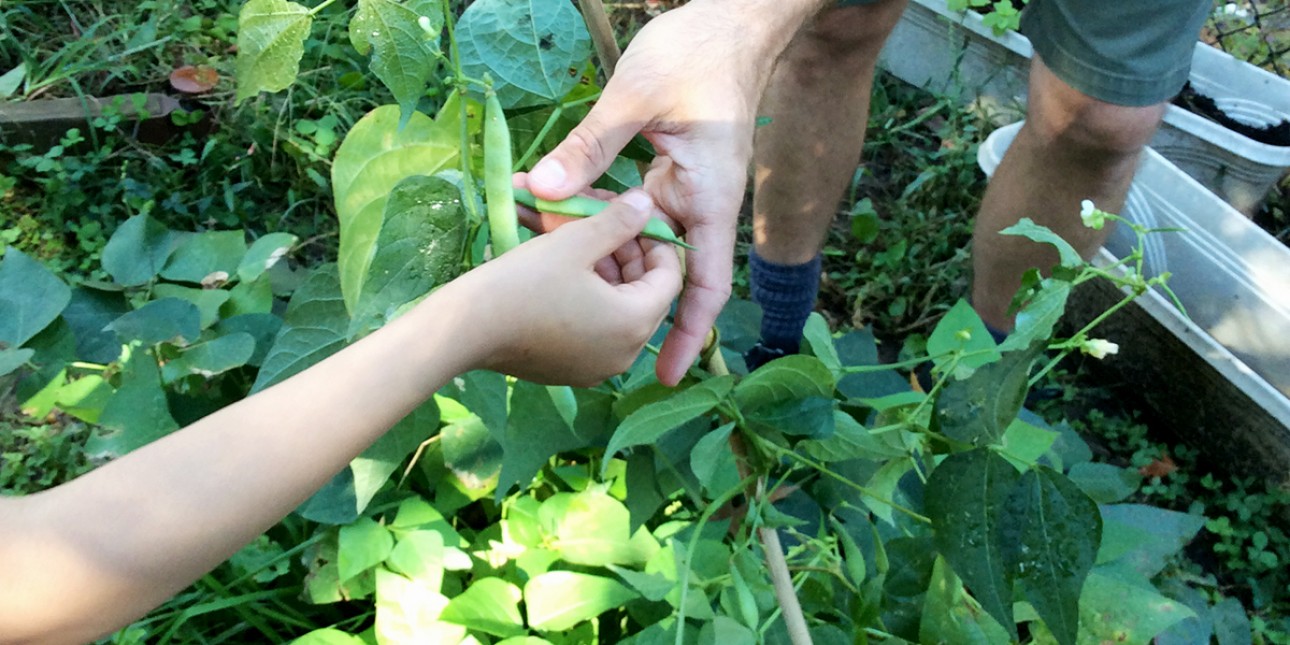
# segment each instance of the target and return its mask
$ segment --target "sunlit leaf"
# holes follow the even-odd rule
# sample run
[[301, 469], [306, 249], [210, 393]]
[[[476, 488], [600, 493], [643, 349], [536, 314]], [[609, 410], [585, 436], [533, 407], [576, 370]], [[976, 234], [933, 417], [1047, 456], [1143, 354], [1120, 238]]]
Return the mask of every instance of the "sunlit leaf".
[[734, 386], [734, 378], [730, 376], [721, 376], [704, 381], [661, 401], [643, 406], [626, 417], [613, 435], [605, 452], [602, 473], [610, 458], [623, 449], [653, 443], [664, 434], [710, 411], [719, 404]]
[[237, 94], [235, 99], [238, 103], [263, 91], [274, 92], [284, 89], [293, 83], [298, 73], [299, 64], [304, 52], [304, 42], [310, 31], [312, 16], [308, 8], [296, 3], [283, 0], [248, 0], [241, 9], [238, 22], [238, 46], [236, 62]]
[[533, 577], [523, 588], [529, 626], [537, 630], [555, 632], [566, 630], [583, 621], [588, 620], [638, 597], [637, 593], [613, 579], [568, 571], [552, 571]]
[[522, 595], [521, 590], [513, 584], [499, 578], [483, 578], [475, 581], [460, 594], [453, 598], [440, 616], [441, 620], [502, 637], [516, 636], [525, 633], [518, 605]]
[[[434, 0], [359, 0], [358, 9], [349, 25], [349, 37], [356, 50], [363, 55], [372, 54], [371, 69], [392, 92], [401, 109], [401, 122], [406, 123], [414, 111], [437, 67], [437, 34], [443, 23], [442, 4]], [[429, 20], [434, 36], [427, 34], [420, 24], [423, 15]]]

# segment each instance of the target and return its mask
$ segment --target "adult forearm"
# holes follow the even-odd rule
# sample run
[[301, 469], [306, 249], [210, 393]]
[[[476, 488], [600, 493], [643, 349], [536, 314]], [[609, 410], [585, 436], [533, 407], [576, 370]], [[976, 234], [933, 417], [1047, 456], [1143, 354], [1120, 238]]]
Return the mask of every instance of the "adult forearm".
[[22, 501], [19, 510], [27, 516], [0, 554], [0, 642], [18, 633], [15, 625], [39, 626], [38, 634], [57, 634], [60, 642], [86, 641], [131, 620], [183, 588], [289, 513], [378, 437], [455, 374], [470, 367], [476, 345], [459, 319], [452, 294], [435, 295], [403, 318], [293, 378], [223, 410], [66, 485]]

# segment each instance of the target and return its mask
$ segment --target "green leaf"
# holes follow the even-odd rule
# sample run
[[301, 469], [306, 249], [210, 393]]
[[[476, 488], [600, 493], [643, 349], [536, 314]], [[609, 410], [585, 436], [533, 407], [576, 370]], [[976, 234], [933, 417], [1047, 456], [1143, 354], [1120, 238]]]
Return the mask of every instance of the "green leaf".
[[1065, 310], [1066, 303], [1071, 293], [1072, 285], [1069, 281], [1050, 279], [1044, 280], [1038, 293], [1030, 297], [1018, 312], [1016, 316], [1014, 329], [1000, 346], [1000, 350], [1009, 351], [1023, 349], [1039, 342], [1047, 341], [1052, 335]]
[[191, 303], [177, 298], [165, 298], [152, 301], [140, 308], [124, 315], [110, 323], [104, 328], [115, 332], [120, 342], [124, 344], [136, 341], [146, 345], [168, 342], [183, 344], [196, 340], [200, 335], [200, 313], [197, 307]]
[[907, 457], [890, 459], [866, 482], [865, 487], [883, 500], [874, 499], [867, 495], [861, 497], [862, 503], [872, 511], [875, 516], [884, 520], [891, 525], [895, 523], [894, 510], [889, 502], [894, 500], [897, 487], [901, 478], [913, 468], [912, 461]]
[[356, 311], [366, 282], [386, 213], [386, 203], [397, 185], [406, 178], [417, 175], [430, 175], [456, 162], [458, 154], [458, 133], [436, 124], [430, 117], [415, 112], [403, 128], [399, 128], [399, 109], [395, 106], [382, 106], [368, 113], [354, 125], [338, 150], [332, 166], [333, 193], [340, 226], [339, 273], [347, 311]]
[[704, 381], [661, 401], [643, 406], [626, 417], [610, 439], [602, 464], [602, 476], [611, 458], [625, 448], [653, 443], [668, 432], [711, 411], [729, 394], [734, 386], [734, 376], [726, 375]]
[[72, 290], [52, 273], [40, 264], [15, 248], [9, 246], [0, 264], [0, 346], [19, 347], [53, 322], [70, 302]]
[[438, 409], [433, 399], [429, 399], [402, 419], [351, 462], [350, 469], [353, 473], [354, 491], [356, 506], [355, 513], [361, 513], [380, 489], [390, 477], [421, 443], [437, 431], [439, 418]]
[[334, 628], [325, 628], [312, 631], [290, 642], [290, 645], [366, 645], [363, 639]]
[[735, 424], [730, 422], [712, 431], [699, 440], [690, 456], [691, 469], [702, 486], [711, 495], [718, 495], [738, 480], [736, 471], [735, 482], [726, 482], [717, 478], [718, 473], [723, 470], [727, 472], [736, 467], [733, 454], [729, 447], [728, 441]]
[[86, 449], [90, 454], [114, 457], [120, 456], [169, 434], [180, 427], [171, 415], [154, 358], [141, 348], [136, 348], [122, 370], [121, 385], [108, 401], [99, 419], [100, 430], [87, 443]]
[[[942, 558], [936, 558], [919, 628], [919, 641], [925, 643], [946, 643], [982, 645], [1011, 642], [1017, 640], [1017, 635], [1004, 629], [992, 614], [984, 614], [976, 609], [963, 588], [963, 584]], [[1015, 625], [1008, 623], [1015, 631]]]
[[445, 466], [455, 475], [465, 489], [485, 494], [492, 489], [500, 472], [502, 460], [502, 448], [478, 416], [471, 415], [465, 419], [444, 427], [440, 432]]
[[274, 92], [284, 89], [293, 83], [298, 73], [299, 64], [304, 52], [304, 41], [308, 37], [312, 21], [309, 9], [299, 4], [282, 0], [248, 0], [239, 13], [236, 67], [237, 89], [235, 102], [238, 103], [263, 91]]
[[613, 579], [568, 571], [554, 571], [541, 574], [530, 580], [523, 588], [529, 626], [540, 631], [556, 632], [566, 630], [583, 621], [588, 620], [638, 597], [636, 593]]
[[889, 540], [885, 546], [890, 565], [883, 588], [886, 593], [896, 597], [912, 598], [921, 595], [928, 589], [936, 557], [931, 538], [921, 537], [900, 537]]
[[162, 283], [154, 286], [153, 295], [155, 299], [175, 298], [189, 302], [196, 306], [199, 312], [199, 325], [203, 330], [218, 320], [220, 309], [230, 298], [230, 292], [220, 289], [207, 289], [193, 288], [172, 284]]
[[418, 645], [424, 643], [460, 643], [466, 636], [467, 628], [440, 620], [441, 613], [450, 601], [439, 592], [382, 567], [376, 569], [376, 608], [375, 635], [377, 642], [383, 645]]
[[186, 376], [199, 375], [208, 378], [246, 364], [254, 353], [256, 344], [255, 339], [247, 333], [235, 333], [192, 345], [186, 348], [175, 358], [168, 361], [162, 368], [162, 378], [165, 383], [172, 383]]
[[979, 369], [965, 380], [950, 380], [936, 398], [933, 409], [932, 430], [959, 441], [979, 446], [999, 442], [1021, 409], [1029, 388], [1028, 381], [1031, 366], [1044, 347], [1037, 343], [1028, 350], [1005, 352], [1002, 359]]
[[1023, 217], [1015, 224], [1000, 231], [1000, 234], [1024, 237], [1033, 241], [1052, 245], [1059, 252], [1061, 267], [1074, 268], [1084, 265], [1084, 261], [1074, 247], [1054, 232], [1046, 227], [1037, 224], [1028, 217]]
[[244, 232], [239, 231], [213, 231], [189, 235], [177, 246], [160, 272], [162, 278], [178, 282], [201, 284], [208, 278], [219, 276], [218, 282], [226, 281], [235, 274], [247, 251]]
[[10, 347], [0, 348], [0, 376], [5, 376], [15, 371], [24, 365], [36, 352], [31, 349], [22, 349]]
[[436, 35], [442, 26], [443, 18], [440, 4], [434, 0], [359, 0], [358, 9], [349, 25], [350, 42], [361, 55], [372, 53], [371, 68], [376, 75], [392, 92], [401, 109], [401, 125], [411, 117], [437, 67], [438, 45], [418, 23], [422, 16], [428, 17]]
[[1194, 616], [1194, 612], [1184, 605], [1161, 595], [1145, 581], [1130, 582], [1122, 579], [1099, 567], [1088, 576], [1079, 600], [1080, 624], [1080, 643], [1148, 643], [1159, 634], [1178, 622]]
[[937, 366], [946, 366], [952, 358], [947, 354], [957, 351], [965, 353], [984, 352], [979, 355], [963, 357], [958, 364], [966, 373], [1001, 359], [995, 343], [984, 323], [972, 306], [961, 298], [945, 315], [933, 330], [927, 341], [927, 353], [933, 356], [940, 356], [936, 360]]
[[803, 338], [809, 346], [812, 354], [818, 358], [828, 369], [836, 375], [841, 371], [841, 360], [826, 321], [818, 312], [812, 312], [808, 318], [803, 331]]
[[869, 459], [880, 461], [905, 456], [905, 451], [897, 447], [887, 444], [870, 434], [868, 430], [846, 412], [835, 409], [833, 434], [825, 439], [803, 441], [798, 447], [808, 455], [818, 460], [828, 463], [853, 459]]
[[1100, 507], [1103, 524], [1103, 539], [1097, 555], [1097, 563], [1121, 562], [1146, 577], [1156, 576], [1191, 541], [1205, 524], [1205, 517], [1138, 504], [1114, 504]]
[[281, 327], [251, 389], [251, 393], [258, 392], [315, 364], [345, 346], [349, 320], [340, 293], [338, 278], [335, 265], [325, 265], [313, 271], [296, 291], [290, 301]]
[[746, 626], [727, 616], [718, 615], [710, 622], [704, 624], [699, 633], [699, 645], [755, 645], [758, 641], [756, 634]]
[[457, 25], [456, 35], [465, 75], [476, 78], [492, 77], [497, 94], [504, 107], [514, 107], [532, 96], [554, 103], [575, 88], [579, 80], [579, 72], [591, 53], [591, 41], [584, 22], [575, 6], [565, 0], [530, 0], [526, 2], [514, 2], [510, 0], [478, 0], [468, 6]]
[[518, 605], [522, 595], [521, 590], [513, 584], [499, 578], [483, 578], [475, 581], [463, 592], [451, 600], [440, 616], [441, 620], [461, 625], [473, 630], [482, 631], [496, 636], [505, 637], [517, 636], [525, 633]]
[[14, 67], [0, 76], [0, 99], [8, 99], [14, 95], [21, 87], [27, 75], [26, 62], [18, 64]]
[[986, 612], [1007, 628], [1013, 639], [1017, 638], [1012, 612], [1012, 578], [1001, 543], [1001, 527], [1008, 500], [1021, 476], [1009, 462], [988, 449], [978, 449], [950, 455], [933, 470], [926, 485], [925, 498], [926, 512], [932, 523], [937, 549], [969, 587]]
[[211, 330], [218, 336], [240, 333], [250, 334], [255, 339], [256, 349], [246, 364], [257, 367], [262, 365], [276, 336], [282, 325], [282, 320], [278, 316], [270, 314], [242, 314], [221, 320]]
[[661, 601], [677, 587], [677, 582], [660, 574], [639, 572], [612, 564], [606, 567], [619, 576], [632, 588], [638, 592], [646, 599], [652, 601]]
[[121, 344], [114, 333], [104, 328], [114, 320], [131, 311], [122, 293], [88, 288], [83, 286], [72, 289], [70, 302], [61, 315], [70, 326], [76, 339], [76, 357], [82, 361], [104, 364], [114, 361], [120, 357], [122, 350]]
[[222, 304], [217, 313], [218, 317], [227, 318], [248, 314], [267, 314], [271, 312], [275, 303], [271, 281], [266, 275], [249, 282], [240, 282], [227, 292], [227, 301]]
[[555, 406], [545, 386], [518, 380], [515, 384], [510, 400], [510, 413], [501, 442], [503, 449], [503, 462], [496, 494], [498, 501], [516, 483], [527, 485], [546, 462], [558, 452], [583, 448], [592, 445], [588, 439], [571, 430]]
[[643, 564], [653, 553], [653, 540], [643, 528], [638, 531], [639, 538], [634, 538], [630, 530], [630, 517], [627, 508], [620, 502], [607, 494], [590, 490], [582, 493], [558, 493], [544, 501], [538, 512], [539, 522], [548, 539], [548, 546], [554, 550], [567, 562], [589, 566], [603, 566], [609, 564]]
[[405, 576], [432, 591], [440, 591], [444, 573], [444, 539], [441, 533], [431, 530], [416, 530], [402, 535], [397, 541], [386, 563], [392, 570]]
[[[1076, 464], [1069, 469], [1068, 476], [1091, 498], [1100, 504], [1112, 504], [1122, 501], [1137, 491], [1142, 479], [1142, 475], [1132, 469], [1119, 467], [1111, 464], [1087, 462]], [[1104, 513], [1104, 521], [1109, 522]]]
[[267, 234], [255, 240], [247, 251], [238, 265], [236, 273], [239, 280], [245, 283], [254, 281], [283, 258], [299, 240], [295, 235], [280, 232]]
[[1047, 454], [1059, 436], [1057, 432], [1037, 427], [1018, 418], [1013, 420], [1008, 426], [1000, 442], [1004, 450], [1003, 456], [1010, 461], [1020, 469], [1024, 469], [1037, 464], [1041, 457]]
[[1075, 644], [1079, 623], [1079, 599], [1084, 582], [1095, 562], [1102, 531], [1102, 520], [1097, 505], [1066, 477], [1046, 467], [1038, 467], [1026, 472], [1012, 493], [1002, 525], [1004, 554], [1016, 579], [1024, 585], [1025, 596], [1061, 645]]
[[390, 556], [394, 546], [394, 540], [389, 530], [369, 517], [360, 517], [351, 524], [340, 527], [339, 534], [339, 549], [338, 553], [339, 581], [343, 583], [380, 564]]
[[835, 403], [834, 399], [815, 396], [809, 396], [804, 398], [787, 400], [759, 407], [746, 414], [746, 419], [754, 431], [773, 437], [784, 435], [817, 439], [827, 438], [833, 434], [835, 426]]
[[171, 253], [183, 236], [176, 234], [146, 215], [136, 215], [128, 219], [117, 228], [103, 249], [102, 268], [119, 284], [125, 286], [137, 286], [145, 284], [154, 278], [165, 264]]
[[411, 176], [399, 182], [388, 197], [367, 275], [362, 281], [349, 336], [354, 337], [386, 323], [404, 305], [428, 293], [433, 287], [446, 284], [462, 272], [468, 229], [468, 220], [455, 185], [439, 177]]
[[743, 379], [734, 390], [734, 399], [744, 412], [783, 401], [815, 396], [829, 398], [833, 396], [834, 378], [828, 367], [817, 358], [810, 356], [792, 355], [770, 362]]

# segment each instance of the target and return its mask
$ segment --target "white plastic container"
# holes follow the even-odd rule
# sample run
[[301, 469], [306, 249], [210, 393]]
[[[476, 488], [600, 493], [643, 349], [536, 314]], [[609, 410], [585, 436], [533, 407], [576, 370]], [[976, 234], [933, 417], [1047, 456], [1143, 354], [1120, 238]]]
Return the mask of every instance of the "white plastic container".
[[[1166, 328], [1191, 330], [1189, 343], [1200, 356], [1290, 427], [1290, 315], [1290, 250], [1153, 150], [1147, 149], [1138, 168], [1123, 215], [1129, 220], [1149, 227], [1179, 227], [1186, 232], [1152, 234], [1146, 247], [1146, 271], [1151, 275], [1172, 272], [1168, 283], [1189, 313], [1186, 317], [1159, 294], [1151, 294], [1149, 311], [1154, 318], [1168, 317]], [[1016, 123], [994, 131], [978, 151], [978, 162], [987, 175], [992, 174], [1021, 125]], [[1127, 255], [1135, 238], [1128, 227], [1118, 227], [1103, 251], [1117, 258]]]
[[[964, 103], [985, 96], [1007, 104], [1025, 105], [1029, 68], [1033, 50], [1027, 38], [1013, 31], [997, 37], [976, 12], [949, 11], [945, 0], [912, 0], [879, 59], [882, 67], [906, 82], [941, 94], [958, 95]], [[1170, 106], [1159, 131], [1150, 145], [1247, 216], [1255, 212], [1269, 191], [1290, 168], [1290, 146], [1274, 146], [1257, 142], [1176, 106]], [[1194, 49], [1191, 82], [1198, 91], [1210, 97], [1232, 117], [1256, 125], [1268, 125], [1290, 117], [1290, 82], [1232, 57], [1201, 42]]]

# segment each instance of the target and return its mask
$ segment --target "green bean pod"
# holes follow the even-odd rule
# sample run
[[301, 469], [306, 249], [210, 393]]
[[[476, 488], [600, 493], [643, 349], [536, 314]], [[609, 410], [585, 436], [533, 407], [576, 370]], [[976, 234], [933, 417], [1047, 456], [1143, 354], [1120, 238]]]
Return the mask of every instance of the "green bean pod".
[[512, 151], [510, 135], [501, 104], [495, 92], [490, 89], [485, 92], [484, 155], [484, 178], [487, 213], [493, 257], [497, 257], [519, 244], [517, 214], [514, 195], [512, 191]]
[[[551, 201], [538, 198], [529, 191], [522, 188], [514, 188], [514, 201], [536, 211], [572, 217], [588, 217], [598, 214], [608, 206], [609, 202], [584, 196], [574, 196], [560, 201]], [[670, 243], [692, 250], [696, 248], [678, 238], [669, 226], [660, 219], [651, 218], [642, 231], [641, 236]]]

